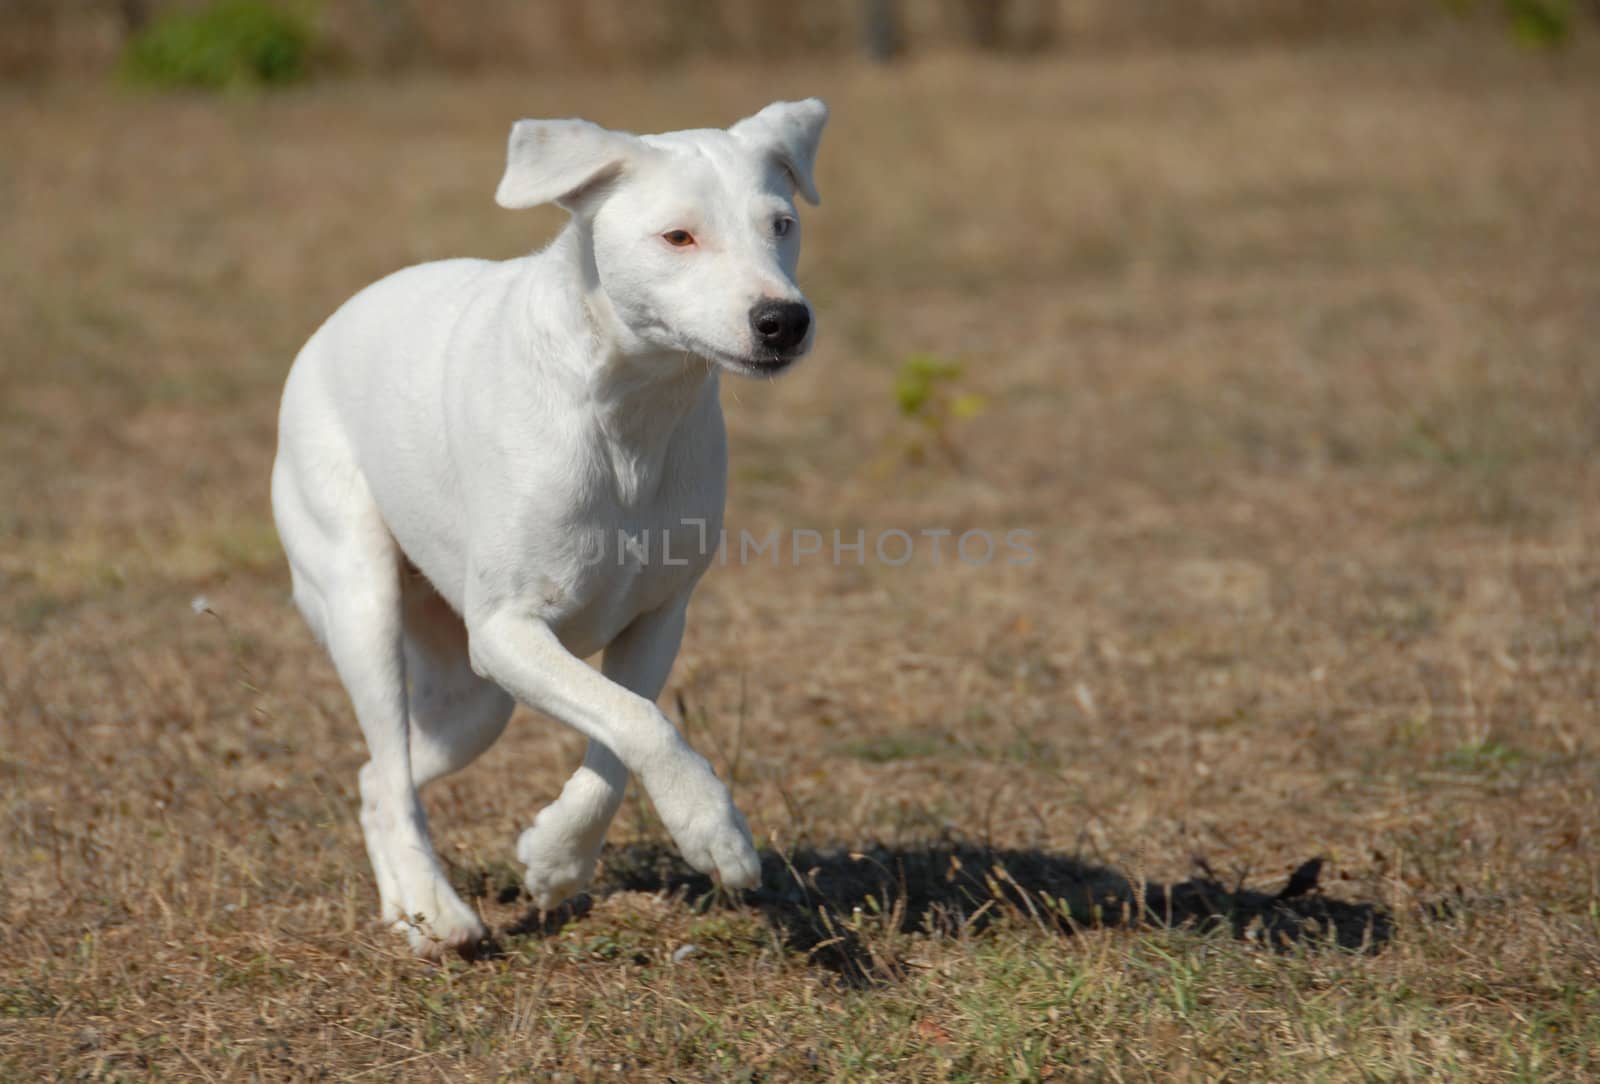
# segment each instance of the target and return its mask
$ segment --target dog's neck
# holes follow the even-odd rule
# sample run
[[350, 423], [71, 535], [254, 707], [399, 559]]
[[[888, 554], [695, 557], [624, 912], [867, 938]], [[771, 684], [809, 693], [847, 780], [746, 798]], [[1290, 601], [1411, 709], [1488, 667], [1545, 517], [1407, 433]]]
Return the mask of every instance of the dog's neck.
[[576, 298], [593, 347], [577, 376], [583, 386], [585, 398], [620, 489], [625, 497], [652, 491], [660, 481], [660, 467], [675, 434], [709, 396], [714, 401], [718, 393], [716, 364], [690, 354], [646, 345], [624, 326], [601, 287], [585, 223], [575, 217], [550, 246], [549, 256], [569, 262], [578, 270], [574, 280], [581, 285]]

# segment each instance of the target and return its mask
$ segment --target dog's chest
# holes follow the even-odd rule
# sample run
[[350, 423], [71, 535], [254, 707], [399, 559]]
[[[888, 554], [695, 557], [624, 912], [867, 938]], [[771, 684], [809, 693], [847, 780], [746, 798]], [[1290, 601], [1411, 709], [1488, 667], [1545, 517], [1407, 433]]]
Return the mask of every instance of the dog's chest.
[[587, 483], [571, 495], [556, 538], [547, 523], [534, 525], [531, 552], [540, 553], [538, 584], [545, 617], [569, 651], [584, 657], [602, 648], [639, 616], [668, 604], [693, 584], [719, 550], [726, 471], [718, 433], [679, 446], [656, 464], [609, 463], [588, 473]]
[[579, 527], [566, 550], [564, 568], [547, 583], [555, 589], [548, 598], [550, 623], [568, 649], [581, 657], [601, 649], [640, 615], [664, 606], [690, 587], [715, 554], [721, 514], [707, 507], [658, 508], [659, 514], [595, 518]]

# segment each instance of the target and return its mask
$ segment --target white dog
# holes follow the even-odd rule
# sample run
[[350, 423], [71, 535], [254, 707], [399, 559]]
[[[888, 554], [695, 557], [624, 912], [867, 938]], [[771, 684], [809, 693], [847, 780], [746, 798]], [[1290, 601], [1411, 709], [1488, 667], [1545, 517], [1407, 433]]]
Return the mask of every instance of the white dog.
[[[408, 268], [359, 292], [302, 349], [286, 382], [272, 482], [274, 516], [292, 570], [295, 600], [346, 684], [372, 757], [360, 773], [361, 821], [386, 921], [405, 931], [418, 954], [471, 949], [487, 934], [476, 913], [452, 891], [431, 843], [417, 788], [466, 765], [497, 740], [517, 700], [572, 725], [589, 739], [583, 765], [517, 842], [532, 898], [547, 909], [586, 887], [630, 773], [638, 776], [686, 860], [735, 888], [756, 883], [760, 865], [747, 827], [722, 782], [654, 704], [677, 654], [690, 593], [711, 560], [723, 515], [727, 455], [717, 374], [774, 375], [806, 352], [815, 334], [811, 310], [793, 280], [801, 241], [793, 194], [817, 203], [812, 168], [828, 109], [817, 99], [772, 105], [729, 128], [634, 136], [574, 119], [515, 123], [497, 201], [510, 209], [555, 202], [571, 213], [571, 222], [544, 251], [512, 261], [450, 260]], [[604, 648], [599, 673], [581, 660]]]

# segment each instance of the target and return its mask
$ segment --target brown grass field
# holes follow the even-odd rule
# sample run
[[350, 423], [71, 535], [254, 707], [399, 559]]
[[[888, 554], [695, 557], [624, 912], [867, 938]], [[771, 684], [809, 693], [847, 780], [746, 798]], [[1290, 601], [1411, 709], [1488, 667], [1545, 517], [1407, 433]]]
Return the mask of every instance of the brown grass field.
[[[1002, 61], [929, 55], [901, 67], [689, 67], [673, 74], [333, 81], [270, 97], [144, 98], [85, 81], [0, 92], [0, 1079], [215, 1080], [1582, 1080], [1600, 1069], [1600, 51], [1530, 54], [1489, 33], [1457, 31], [1403, 40]], [[816, 355], [782, 382], [725, 384], [733, 452], [729, 526], [738, 529], [1032, 531], [1033, 564], [907, 563], [730, 564], [707, 577], [664, 705], [732, 783], [767, 857], [763, 889], [732, 901], [678, 865], [646, 801], [630, 798], [590, 902], [544, 917], [518, 896], [512, 842], [577, 762], [576, 734], [528, 716], [482, 761], [428, 793], [437, 843], [498, 934], [486, 959], [428, 966], [382, 929], [356, 819], [355, 774], [365, 752], [341, 688], [292, 608], [266, 496], [278, 390], [299, 344], [348, 294], [391, 269], [435, 257], [518, 254], [552, 233], [557, 213], [512, 216], [491, 203], [509, 120], [572, 113], [639, 130], [728, 122], [773, 98], [814, 92], [834, 106], [801, 274], [823, 322]], [[924, 353], [965, 364], [952, 390], [985, 405], [932, 431], [897, 411], [895, 376]], [[1314, 855], [1326, 859], [1315, 885], [1287, 875]]]

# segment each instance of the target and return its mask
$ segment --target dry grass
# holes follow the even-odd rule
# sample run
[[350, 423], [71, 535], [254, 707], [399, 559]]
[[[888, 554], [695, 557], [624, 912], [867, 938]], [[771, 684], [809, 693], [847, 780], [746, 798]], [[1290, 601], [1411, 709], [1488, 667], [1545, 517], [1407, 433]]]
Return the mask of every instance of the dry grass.
[[[667, 5], [643, 5], [634, 0], [456, 0], [448, 4], [418, 0], [276, 0], [292, 9], [314, 12], [319, 39], [315, 67], [365, 71], [428, 68], [548, 72], [667, 66], [717, 55], [767, 58], [853, 54], [864, 45], [866, 5], [859, 0], [683, 0]], [[1345, 37], [1402, 32], [1471, 16], [1470, 4], [1453, 10], [1435, 0], [1139, 0], [898, 0], [897, 37], [912, 52], [975, 46], [1020, 52], [1059, 48], [1082, 52], [1179, 43], [1303, 40], [1332, 35]], [[0, 0], [0, 79], [112, 71], [131, 30], [168, 11], [193, 9], [203, 0]]]
[[[1492, 37], [1015, 64], [930, 59], [901, 70], [688, 70], [670, 77], [337, 84], [269, 99], [147, 100], [64, 86], [0, 96], [0, 535], [0, 1076], [135, 1079], [1022, 1079], [1586, 1079], [1600, 1071], [1600, 643], [1600, 127], [1600, 55], [1528, 56]], [[593, 907], [542, 926], [516, 896], [511, 841], [576, 761], [575, 736], [530, 717], [481, 762], [429, 794], [439, 844], [500, 934], [500, 955], [472, 964], [422, 966], [370, 924], [376, 904], [353, 812], [360, 739], [338, 684], [291, 610], [265, 498], [277, 390], [291, 356], [316, 323], [357, 286], [426, 257], [516, 254], [557, 219], [499, 213], [490, 202], [506, 121], [523, 113], [578, 114], [643, 129], [730, 119], [775, 95], [822, 90], [835, 105], [804, 276], [824, 324], [819, 354], [781, 383], [729, 385], [733, 527], [1030, 529], [1040, 558], [1031, 566], [726, 567], [707, 579], [673, 683], [695, 742], [718, 761], [769, 852], [767, 885], [734, 906], [667, 863], [649, 806], [630, 800]], [[899, 364], [917, 351], [959, 358], [988, 411], [949, 432], [963, 461], [907, 462], [891, 386]], [[1320, 889], [1272, 901], [1293, 866], [1326, 855]]]

